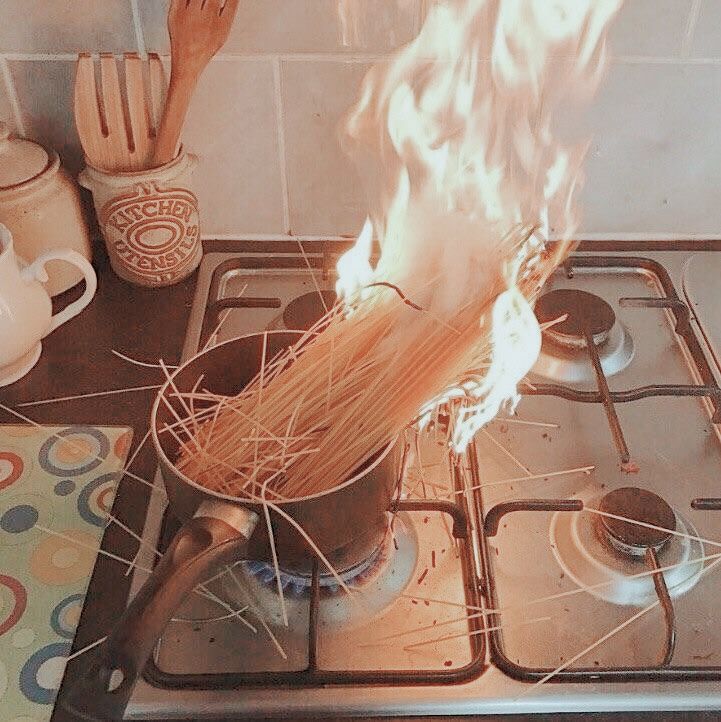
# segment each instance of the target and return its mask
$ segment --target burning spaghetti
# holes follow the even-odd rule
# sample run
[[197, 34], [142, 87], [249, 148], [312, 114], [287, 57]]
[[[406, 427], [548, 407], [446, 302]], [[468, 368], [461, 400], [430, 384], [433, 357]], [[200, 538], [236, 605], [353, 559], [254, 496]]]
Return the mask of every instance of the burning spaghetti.
[[[434, 5], [417, 39], [368, 73], [358, 103], [348, 117], [343, 145], [356, 161], [368, 191], [370, 214], [354, 246], [338, 263], [338, 304], [288, 351], [273, 359], [263, 358], [261, 373], [237, 397], [221, 398], [200, 392], [192, 396], [204, 409], [190, 416], [177, 465], [187, 476], [208, 487], [228, 494], [273, 499], [296, 498], [330, 489], [347, 478], [411, 422], [427, 423], [439, 405], [445, 405], [450, 416], [449, 445], [461, 452], [475, 433], [503, 408], [517, 403], [516, 385], [529, 371], [540, 351], [540, 330], [531, 306], [544, 282], [569, 251], [576, 224], [574, 198], [585, 148], [567, 148], [554, 137], [553, 120], [575, 96], [596, 88], [604, 65], [606, 29], [622, 0], [456, 0]], [[371, 262], [374, 236], [381, 247], [376, 265]]]

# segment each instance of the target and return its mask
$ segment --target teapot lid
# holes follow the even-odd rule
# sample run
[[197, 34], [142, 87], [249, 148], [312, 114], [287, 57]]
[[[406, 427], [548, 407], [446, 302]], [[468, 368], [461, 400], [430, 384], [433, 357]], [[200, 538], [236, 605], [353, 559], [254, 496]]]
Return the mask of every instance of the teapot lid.
[[27, 181], [37, 176], [47, 168], [49, 161], [49, 155], [43, 147], [34, 142], [12, 136], [6, 123], [0, 121], [0, 188], [16, 185]]

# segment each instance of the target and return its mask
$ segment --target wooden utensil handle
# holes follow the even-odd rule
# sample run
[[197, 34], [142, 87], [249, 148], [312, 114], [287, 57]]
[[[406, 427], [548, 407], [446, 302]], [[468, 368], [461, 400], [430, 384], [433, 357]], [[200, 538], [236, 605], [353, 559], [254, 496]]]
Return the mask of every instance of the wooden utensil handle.
[[185, 74], [171, 72], [171, 78], [165, 107], [158, 131], [153, 159], [153, 163], [156, 168], [173, 160], [176, 156], [183, 126], [195, 85], [194, 78]]

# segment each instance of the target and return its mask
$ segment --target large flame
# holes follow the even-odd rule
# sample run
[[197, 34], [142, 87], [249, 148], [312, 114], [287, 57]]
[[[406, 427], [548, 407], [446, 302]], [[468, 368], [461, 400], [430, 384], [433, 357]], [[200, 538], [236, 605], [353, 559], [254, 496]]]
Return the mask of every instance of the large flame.
[[[555, 138], [553, 124], [572, 101], [586, 97], [596, 89], [604, 66], [606, 29], [623, 0], [448, 0], [433, 6], [418, 37], [387, 61], [372, 68], [363, 83], [361, 95], [346, 124], [344, 144], [359, 166], [370, 201], [370, 213], [356, 244], [338, 263], [338, 294], [350, 305], [363, 288], [374, 282], [391, 283], [441, 321], [450, 320], [473, 299], [502, 280], [506, 290], [496, 297], [484, 355], [462, 380], [421, 409], [424, 419], [439, 404], [462, 398], [453, 419], [452, 445], [461, 451], [475, 432], [505, 407], [517, 403], [517, 384], [529, 372], [540, 350], [540, 330], [530, 305], [533, 294], [519, 290], [519, 283], [537, 269], [551, 235], [560, 241], [557, 254], [565, 254], [576, 227], [574, 196], [586, 147], [566, 147]], [[509, 246], [507, 238], [519, 225], [533, 228], [521, 245]], [[371, 264], [372, 237], [377, 238], [382, 252], [375, 268]], [[541, 273], [535, 291], [546, 280]]]

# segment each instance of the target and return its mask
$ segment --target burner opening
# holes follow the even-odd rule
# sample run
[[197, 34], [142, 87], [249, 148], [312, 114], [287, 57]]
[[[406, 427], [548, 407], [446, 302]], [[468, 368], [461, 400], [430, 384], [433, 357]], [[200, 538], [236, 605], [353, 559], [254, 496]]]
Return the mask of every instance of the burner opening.
[[602, 537], [610, 543], [613, 548], [625, 554], [637, 557], [643, 556], [650, 547], [658, 551], [668, 542], [676, 528], [676, 518], [672, 508], [664, 499], [652, 492], [636, 487], [625, 487], [608, 492], [601, 500], [598, 507], [600, 511], [652, 525], [660, 528], [656, 529], [601, 515], [599, 523]]
[[574, 289], [558, 289], [545, 294], [537, 302], [535, 312], [540, 323], [547, 323], [565, 315], [568, 317], [544, 331], [547, 338], [562, 346], [570, 348], [583, 348], [587, 346], [586, 332], [589, 332], [597, 346], [607, 341], [617, 319], [612, 308], [605, 300], [594, 294]]
[[289, 302], [283, 312], [283, 323], [287, 329], [296, 330], [308, 330], [321, 318], [326, 314], [326, 307], [329, 311], [336, 302], [337, 296], [334, 291], [322, 290], [319, 295], [318, 291], [313, 291], [302, 295]]
[[[337, 574], [348, 587], [357, 587], [362, 586], [374, 578], [389, 558], [391, 534], [387, 533], [378, 547], [365, 559], [344, 571]], [[312, 583], [312, 573], [303, 573], [286, 571], [281, 566], [279, 570], [281, 585], [284, 591], [297, 596], [309, 596]], [[263, 561], [245, 561], [243, 564], [248, 574], [256, 578], [264, 584], [275, 591], [277, 585], [275, 569], [273, 565]], [[343, 592], [336, 578], [319, 561], [319, 582], [321, 594], [334, 595]]]

